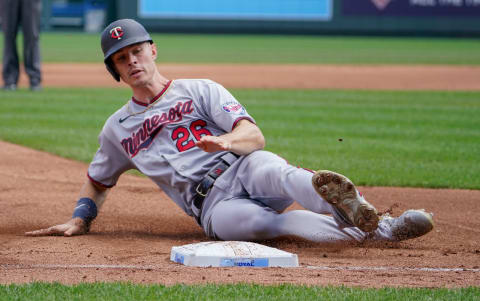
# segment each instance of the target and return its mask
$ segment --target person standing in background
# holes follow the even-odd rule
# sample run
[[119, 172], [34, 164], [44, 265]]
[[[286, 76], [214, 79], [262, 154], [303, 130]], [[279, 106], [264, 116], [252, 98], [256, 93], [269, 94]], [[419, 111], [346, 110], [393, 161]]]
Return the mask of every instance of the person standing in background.
[[41, 67], [39, 41], [41, 10], [41, 0], [2, 0], [1, 10], [2, 18], [2, 28], [4, 36], [3, 63], [3, 68], [2, 72], [4, 84], [4, 90], [8, 90], [13, 91], [17, 89], [20, 71], [19, 66], [19, 58], [17, 48], [16, 39], [19, 27], [22, 26], [23, 38], [23, 58], [25, 70], [29, 78], [31, 91], [37, 91], [41, 90]]

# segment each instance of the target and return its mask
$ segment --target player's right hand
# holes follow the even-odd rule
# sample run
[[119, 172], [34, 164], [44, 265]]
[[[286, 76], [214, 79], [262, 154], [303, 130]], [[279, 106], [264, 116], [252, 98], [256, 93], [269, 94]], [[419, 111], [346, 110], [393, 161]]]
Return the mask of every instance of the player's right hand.
[[52, 235], [69, 236], [85, 234], [87, 230], [85, 222], [80, 218], [74, 218], [66, 223], [53, 226], [48, 228], [27, 232], [24, 234], [27, 236], [47, 236]]
[[232, 146], [230, 142], [226, 139], [224, 137], [214, 136], [203, 136], [200, 140], [196, 142], [196, 146], [200, 148], [206, 152], [229, 151], [231, 150]]

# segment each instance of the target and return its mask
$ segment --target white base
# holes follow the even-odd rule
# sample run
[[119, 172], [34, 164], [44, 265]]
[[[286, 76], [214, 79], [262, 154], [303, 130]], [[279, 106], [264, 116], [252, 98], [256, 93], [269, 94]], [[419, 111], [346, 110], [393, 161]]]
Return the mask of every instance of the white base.
[[274, 248], [269, 247], [259, 244], [249, 242], [231, 241], [222, 241], [220, 242], [205, 242], [180, 246], [172, 247], [171, 254], [171, 260], [178, 263], [188, 266], [205, 267], [299, 267], [297, 255]]

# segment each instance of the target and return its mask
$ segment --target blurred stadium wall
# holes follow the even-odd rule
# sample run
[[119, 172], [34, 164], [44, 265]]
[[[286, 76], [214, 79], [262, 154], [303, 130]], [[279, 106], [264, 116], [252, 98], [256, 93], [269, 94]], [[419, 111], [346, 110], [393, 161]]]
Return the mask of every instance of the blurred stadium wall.
[[480, 0], [172, 0], [44, 0], [43, 22], [44, 29], [49, 30], [68, 28], [89, 31], [97, 31], [109, 22], [118, 18], [133, 18], [140, 21], [150, 30], [163, 32], [251, 33], [311, 34], [400, 35], [480, 36]]

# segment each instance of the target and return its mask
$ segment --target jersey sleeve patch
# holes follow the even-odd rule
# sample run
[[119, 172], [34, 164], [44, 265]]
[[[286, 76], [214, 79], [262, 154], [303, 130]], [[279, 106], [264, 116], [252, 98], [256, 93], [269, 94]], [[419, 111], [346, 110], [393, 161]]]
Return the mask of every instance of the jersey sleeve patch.
[[244, 115], [246, 111], [245, 112], [245, 108], [239, 103], [234, 101], [232, 101], [222, 104], [222, 108], [225, 112], [236, 115]]

